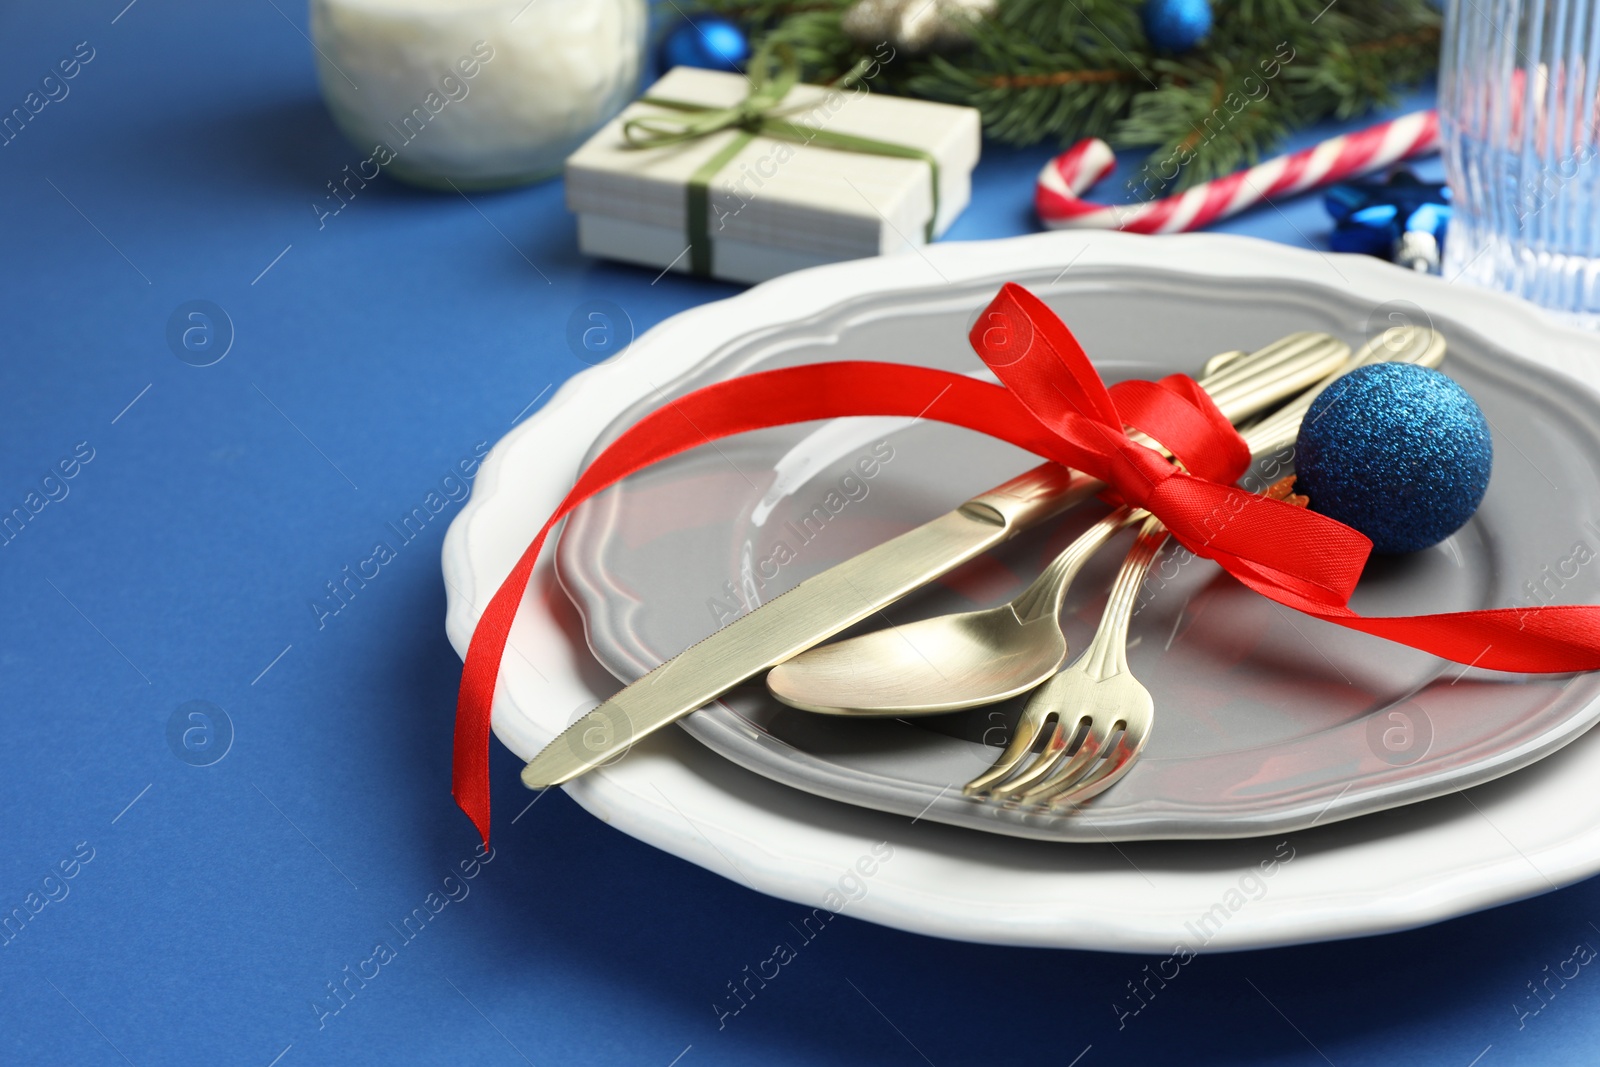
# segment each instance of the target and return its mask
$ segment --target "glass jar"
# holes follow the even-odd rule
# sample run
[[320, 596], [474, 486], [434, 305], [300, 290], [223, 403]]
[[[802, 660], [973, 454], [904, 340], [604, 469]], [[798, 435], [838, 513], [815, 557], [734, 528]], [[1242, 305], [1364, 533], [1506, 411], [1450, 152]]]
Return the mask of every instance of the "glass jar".
[[531, 182], [559, 173], [564, 158], [635, 96], [645, 47], [647, 0], [311, 0], [311, 27], [322, 94], [335, 121], [361, 152], [371, 152], [370, 164], [412, 183], [434, 187], [491, 188]]

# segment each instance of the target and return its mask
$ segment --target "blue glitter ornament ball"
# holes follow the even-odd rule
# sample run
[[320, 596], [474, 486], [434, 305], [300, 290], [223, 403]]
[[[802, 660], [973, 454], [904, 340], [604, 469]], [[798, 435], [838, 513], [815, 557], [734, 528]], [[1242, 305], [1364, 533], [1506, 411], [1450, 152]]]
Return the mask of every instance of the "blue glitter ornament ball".
[[1187, 52], [1204, 40], [1212, 28], [1213, 18], [1210, 0], [1147, 0], [1141, 14], [1147, 39], [1153, 48], [1159, 51], [1177, 54]]
[[680, 22], [670, 30], [662, 40], [659, 52], [659, 65], [663, 71], [679, 66], [728, 71], [740, 71], [751, 55], [749, 39], [740, 27], [726, 19], [708, 16]]
[[1313, 404], [1303, 421], [1296, 448], [1296, 492], [1309, 496], [1311, 508], [1347, 524], [1371, 538], [1376, 553], [1395, 554], [1418, 551], [1438, 543], [1465, 524], [1481, 504], [1490, 476], [1493, 454], [1490, 428], [1478, 404], [1458, 383], [1438, 371], [1410, 364], [1380, 363], [1359, 368], [1332, 384]]

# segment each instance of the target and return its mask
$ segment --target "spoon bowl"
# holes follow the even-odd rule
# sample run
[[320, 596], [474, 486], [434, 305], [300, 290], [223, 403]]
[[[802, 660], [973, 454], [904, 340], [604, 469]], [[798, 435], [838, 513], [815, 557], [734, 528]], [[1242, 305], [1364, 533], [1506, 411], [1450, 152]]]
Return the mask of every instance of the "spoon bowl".
[[1069, 653], [1066, 639], [1054, 617], [1036, 617], [1024, 622], [1008, 603], [995, 608], [890, 627], [812, 650], [801, 663], [793, 660], [774, 669], [768, 677], [769, 690], [783, 702], [800, 709], [824, 713], [881, 716], [940, 714], [988, 704], [1022, 694], [1059, 669]]

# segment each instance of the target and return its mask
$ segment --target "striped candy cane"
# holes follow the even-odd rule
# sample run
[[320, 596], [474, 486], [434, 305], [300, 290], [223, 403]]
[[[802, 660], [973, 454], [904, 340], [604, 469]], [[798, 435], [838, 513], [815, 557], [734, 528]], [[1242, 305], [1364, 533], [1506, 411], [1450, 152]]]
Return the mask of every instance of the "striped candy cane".
[[1086, 139], [1047, 163], [1036, 182], [1035, 207], [1042, 222], [1049, 228], [1117, 229], [1144, 234], [1180, 232], [1200, 228], [1273, 196], [1294, 194], [1322, 184], [1336, 182], [1379, 170], [1399, 160], [1430, 153], [1438, 149], [1438, 113], [1428, 109], [1321, 142], [1314, 147], [1274, 159], [1159, 200], [1125, 205], [1097, 205], [1079, 197], [1115, 166], [1111, 148], [1100, 139]]

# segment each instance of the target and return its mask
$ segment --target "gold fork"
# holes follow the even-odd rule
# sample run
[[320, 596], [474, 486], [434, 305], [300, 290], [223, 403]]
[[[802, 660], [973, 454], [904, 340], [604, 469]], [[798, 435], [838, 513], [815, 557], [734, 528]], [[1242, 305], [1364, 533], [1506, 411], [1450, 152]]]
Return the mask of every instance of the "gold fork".
[[[1095, 637], [1079, 658], [1040, 687], [1029, 700], [1006, 749], [989, 770], [963, 787], [968, 796], [988, 792], [999, 798], [1033, 803], [1044, 798], [1039, 793], [1052, 788], [1069, 789], [1114, 735], [1128, 752], [1118, 762], [1130, 762], [1148, 735], [1153, 715], [1153, 698], [1130, 672], [1126, 658], [1126, 637], [1137, 596], [1150, 566], [1168, 537], [1164, 524], [1148, 514], [1114, 582]], [[1051, 732], [1041, 753], [1013, 779], [1012, 774], [1023, 764], [1046, 729]]]

